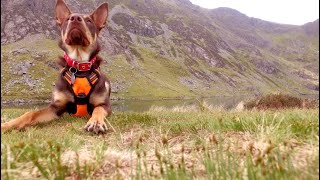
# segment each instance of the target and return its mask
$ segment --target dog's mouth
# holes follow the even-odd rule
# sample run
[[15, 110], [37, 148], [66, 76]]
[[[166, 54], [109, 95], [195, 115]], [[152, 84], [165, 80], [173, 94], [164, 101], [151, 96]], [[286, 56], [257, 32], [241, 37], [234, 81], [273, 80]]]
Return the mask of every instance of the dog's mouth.
[[70, 45], [74, 45], [89, 46], [90, 44], [90, 43], [85, 34], [86, 33], [82, 33], [84, 32], [78, 28], [74, 28], [72, 29], [68, 32], [68, 33], [66, 41], [66, 44]]

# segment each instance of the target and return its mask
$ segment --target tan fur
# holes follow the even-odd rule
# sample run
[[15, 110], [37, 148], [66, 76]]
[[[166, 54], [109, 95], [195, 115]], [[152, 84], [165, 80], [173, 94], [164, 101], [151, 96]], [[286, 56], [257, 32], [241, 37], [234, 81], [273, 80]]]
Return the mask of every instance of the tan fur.
[[66, 94], [66, 92], [62, 92], [55, 90], [53, 93], [53, 102], [59, 106], [63, 106], [64, 105], [68, 102], [73, 100], [73, 98], [71, 94]]
[[[87, 129], [93, 128], [94, 131], [101, 129], [101, 130], [105, 129], [103, 128], [108, 126], [106, 124], [104, 121], [104, 118], [108, 116], [108, 113], [103, 107], [99, 106], [95, 108], [94, 109], [92, 115], [92, 116], [87, 123], [86, 127], [89, 128]], [[104, 128], [106, 129], [108, 128]]]
[[58, 117], [55, 113], [55, 112], [50, 109], [50, 108], [46, 108], [41, 110], [32, 112], [28, 112], [21, 116], [15, 119], [8, 122], [4, 123], [1, 124], [1, 130], [5, 130], [4, 131], [14, 128], [19, 129], [21, 129], [27, 126], [34, 125], [39, 123], [46, 122], [50, 121]]
[[71, 58], [80, 62], [85, 62], [89, 61], [90, 56], [91, 48], [90, 46], [85, 48], [84, 48], [80, 46], [72, 46], [66, 45], [67, 51], [68, 56]]
[[86, 35], [90, 43], [90, 44], [94, 44], [96, 39], [96, 37], [95, 39], [96, 35], [93, 37], [92, 37], [89, 29], [85, 24], [84, 20], [83, 19], [82, 23], [84, 27]]
[[105, 102], [105, 99], [108, 95], [108, 91], [104, 91], [106, 92], [103, 92], [103, 94], [92, 94], [90, 97], [90, 98], [89, 102], [94, 105], [97, 105]]
[[92, 114], [92, 116], [89, 120], [89, 122], [92, 121], [97, 121], [101, 123], [104, 122], [104, 118], [109, 115], [108, 114], [107, 112], [103, 107], [99, 106], [95, 108]]
[[109, 94], [110, 84], [107, 82], [105, 82], [106, 92], [106, 94]]

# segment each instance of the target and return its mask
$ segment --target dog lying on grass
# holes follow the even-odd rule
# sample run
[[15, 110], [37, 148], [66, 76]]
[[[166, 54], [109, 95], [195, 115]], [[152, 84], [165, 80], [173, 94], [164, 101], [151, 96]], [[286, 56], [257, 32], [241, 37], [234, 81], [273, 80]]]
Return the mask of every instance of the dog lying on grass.
[[60, 48], [65, 52], [63, 57], [60, 57], [58, 63], [61, 67], [61, 72], [55, 85], [51, 102], [48, 107], [38, 111], [28, 112], [21, 116], [8, 122], [1, 124], [1, 130], [18, 129], [22, 129], [28, 126], [51, 121], [61, 116], [65, 113], [69, 113], [79, 117], [91, 115], [91, 117], [84, 128], [86, 131], [98, 133], [105, 133], [108, 128], [104, 121], [105, 117], [111, 115], [110, 95], [111, 91], [110, 81], [100, 72], [99, 67], [102, 60], [98, 55], [100, 48], [97, 38], [101, 29], [105, 27], [108, 15], [108, 3], [101, 4], [96, 10], [89, 14], [72, 13], [66, 4], [63, 0], [56, 0], [55, 15], [57, 24], [61, 30], [61, 39], [59, 43]]

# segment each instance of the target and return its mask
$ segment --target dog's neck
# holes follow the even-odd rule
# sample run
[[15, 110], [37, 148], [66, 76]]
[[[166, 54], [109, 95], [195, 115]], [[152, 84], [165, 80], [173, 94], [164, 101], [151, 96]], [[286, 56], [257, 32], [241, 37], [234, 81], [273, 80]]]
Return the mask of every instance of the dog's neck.
[[79, 62], [85, 62], [89, 61], [96, 56], [97, 56], [100, 51], [100, 47], [99, 43], [97, 43], [90, 47], [85, 47], [85, 48], [81, 46], [69, 46], [63, 43], [61, 39], [59, 42], [59, 47], [72, 59]]
[[90, 51], [88, 52], [80, 47], [72, 47], [72, 48], [70, 47], [69, 49], [68, 47], [66, 52], [67, 54], [70, 58], [79, 62], [86, 62], [90, 60], [91, 53]]

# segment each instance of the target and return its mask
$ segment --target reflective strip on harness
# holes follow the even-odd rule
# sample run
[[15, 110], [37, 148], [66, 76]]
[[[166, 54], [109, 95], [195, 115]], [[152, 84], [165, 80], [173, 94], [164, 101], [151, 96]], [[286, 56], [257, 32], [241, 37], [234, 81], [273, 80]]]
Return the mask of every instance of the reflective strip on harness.
[[74, 83], [72, 85], [71, 78], [71, 72], [67, 71], [63, 74], [64, 79], [66, 80], [71, 87], [73, 91], [73, 93], [75, 97], [76, 109], [76, 113], [73, 114], [74, 116], [81, 117], [85, 116], [89, 114], [88, 110], [89, 98], [92, 88], [95, 85], [99, 78], [99, 71], [95, 70], [97, 71], [91, 73], [89, 76], [85, 77], [77, 77], [77, 75], [76, 75]]

